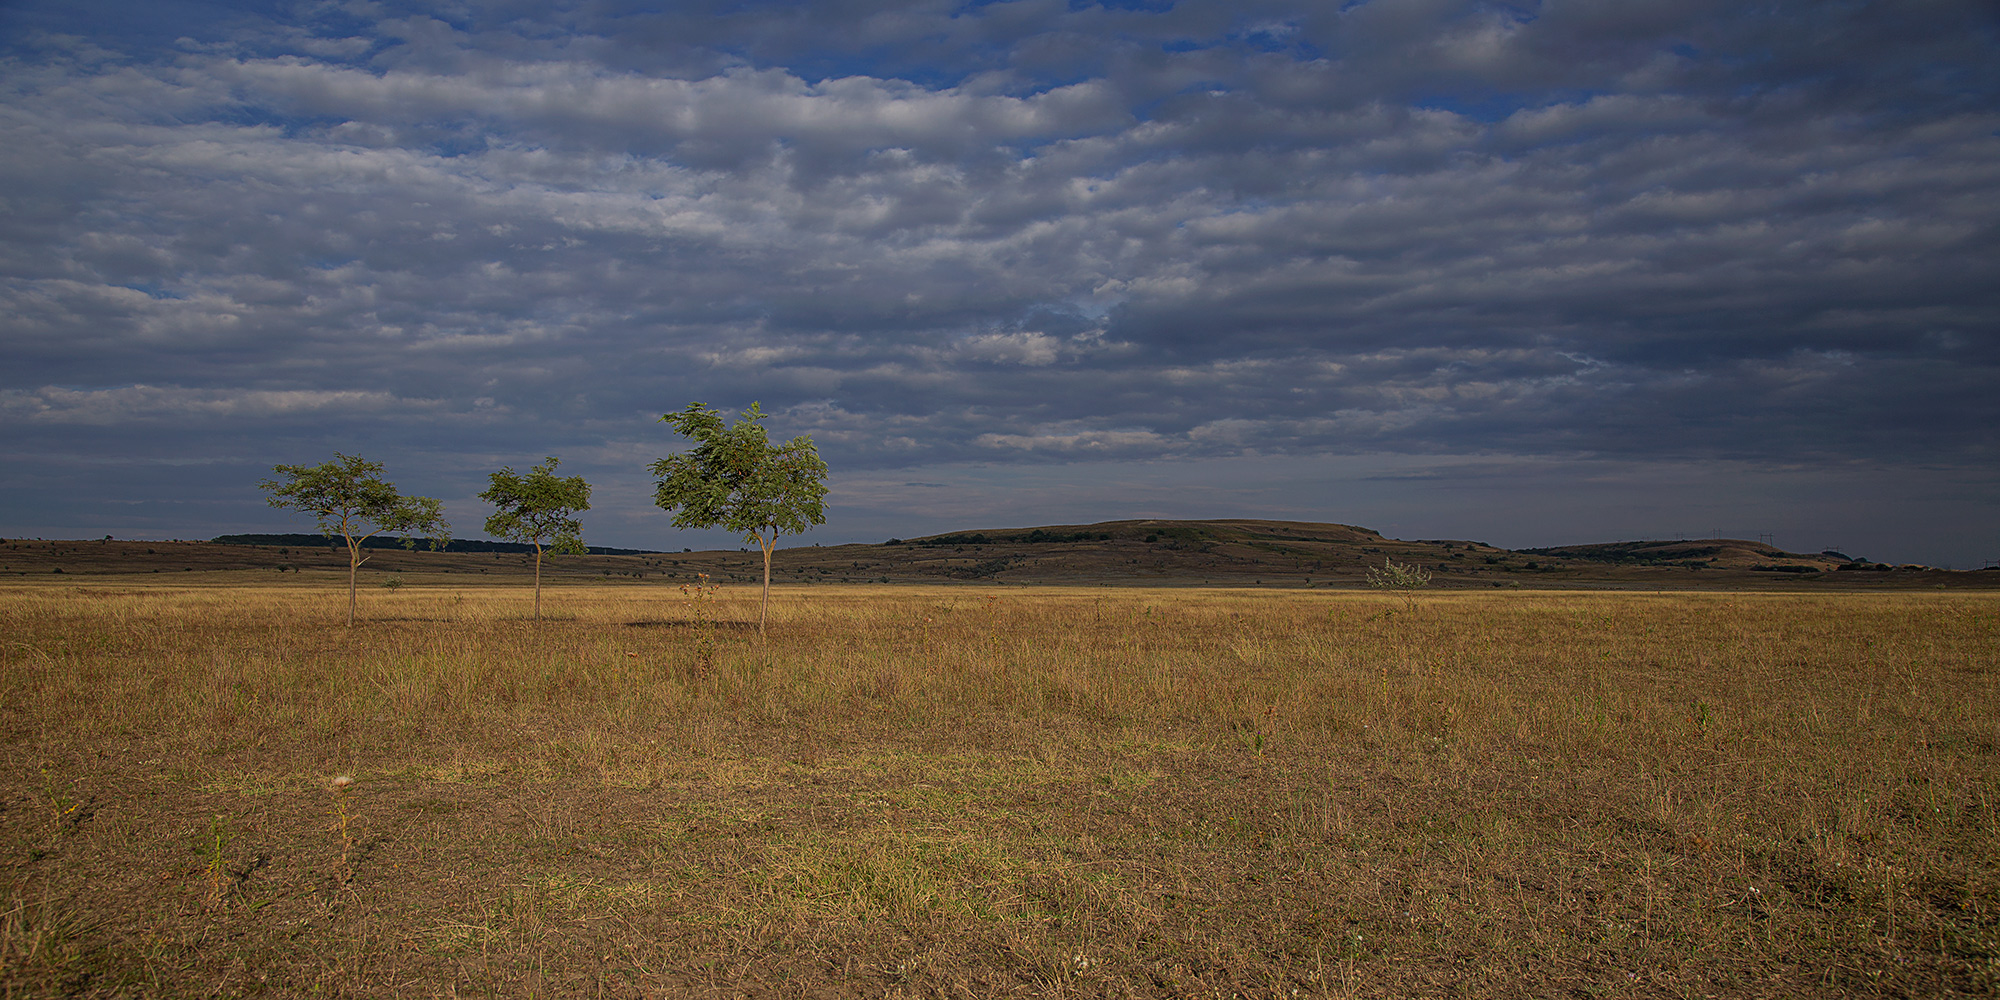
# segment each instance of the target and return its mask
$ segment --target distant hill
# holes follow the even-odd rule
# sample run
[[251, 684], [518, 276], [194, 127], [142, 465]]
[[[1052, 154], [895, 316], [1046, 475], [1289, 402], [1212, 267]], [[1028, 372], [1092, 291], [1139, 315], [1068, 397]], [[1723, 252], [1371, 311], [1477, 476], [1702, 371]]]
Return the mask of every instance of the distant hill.
[[1777, 572], [1820, 572], [1846, 569], [1862, 565], [1876, 565], [1831, 552], [1810, 555], [1787, 552], [1765, 544], [1733, 539], [1640, 541], [1575, 545], [1519, 550], [1524, 553], [1621, 565], [1750, 569]]
[[[1025, 528], [993, 528], [891, 540], [884, 545], [907, 552], [893, 563], [905, 574], [1005, 582], [1145, 582], [1312, 587], [1366, 586], [1368, 570], [1388, 560], [1424, 569], [1438, 588], [1493, 587], [1635, 586], [1673, 588], [1788, 586], [1810, 579], [1865, 581], [1848, 571], [1890, 569], [1836, 553], [1798, 554], [1743, 540], [1617, 542], [1513, 551], [1475, 540], [1389, 540], [1373, 529], [1344, 524], [1246, 519], [1132, 520]], [[1873, 585], [1912, 585], [1924, 567], [1904, 567], [1897, 577], [1866, 580]], [[1977, 579], [1961, 574], [1951, 578], [1981, 584], [2000, 583], [2000, 573]]]
[[[1542, 589], [1589, 588], [1682, 590], [2000, 588], [2000, 570], [1950, 571], [1872, 563], [1835, 553], [1801, 554], [1742, 540], [1626, 541], [1510, 551], [1475, 539], [1388, 539], [1372, 529], [1345, 524], [1254, 519], [1144, 520], [964, 530], [863, 544], [802, 545], [780, 550], [773, 562], [773, 582], [788, 585], [890, 583], [969, 583], [1001, 585], [1210, 586], [1351, 590], [1368, 586], [1368, 572], [1389, 560], [1425, 571], [1436, 589], [1505, 588]], [[0, 576], [194, 573], [219, 582], [270, 573], [269, 579], [345, 579], [348, 559], [341, 543], [316, 534], [227, 535], [211, 542], [0, 541]], [[761, 556], [743, 549], [675, 552], [593, 547], [588, 555], [546, 559], [543, 572], [549, 582], [619, 582], [672, 588], [702, 579], [728, 586], [754, 584], [761, 576]], [[395, 574], [435, 583], [514, 582], [533, 572], [532, 547], [513, 543], [455, 540], [443, 551], [406, 551], [393, 539], [372, 539], [363, 573], [378, 579]]]

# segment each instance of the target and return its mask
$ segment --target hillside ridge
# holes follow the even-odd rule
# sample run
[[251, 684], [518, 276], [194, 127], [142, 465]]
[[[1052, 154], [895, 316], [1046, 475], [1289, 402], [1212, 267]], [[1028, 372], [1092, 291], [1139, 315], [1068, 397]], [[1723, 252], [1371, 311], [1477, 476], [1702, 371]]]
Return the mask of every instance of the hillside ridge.
[[[1831, 552], [1797, 553], [1741, 539], [1622, 541], [1512, 550], [1471, 539], [1395, 539], [1354, 524], [1250, 518], [1142, 519], [962, 530], [869, 543], [805, 544], [779, 550], [772, 565], [774, 584], [975, 583], [1006, 585], [1237, 586], [1300, 589], [1353, 589], [1369, 586], [1369, 572], [1390, 561], [1430, 574], [1432, 588], [1780, 589], [1798, 587], [2000, 587], [2000, 571], [1943, 571], [1919, 566], [1892, 567]], [[52, 574], [272, 574], [267, 580], [346, 573], [345, 547], [316, 535], [271, 536], [288, 544], [243, 544], [257, 535], [202, 542], [38, 541], [0, 539], [0, 578]], [[599, 549], [588, 555], [550, 557], [543, 574], [551, 581], [752, 584], [761, 578], [761, 557], [744, 549], [670, 552]], [[362, 572], [382, 583], [391, 575], [497, 582], [532, 572], [533, 556], [510, 545], [475, 540], [440, 551], [371, 548]]]

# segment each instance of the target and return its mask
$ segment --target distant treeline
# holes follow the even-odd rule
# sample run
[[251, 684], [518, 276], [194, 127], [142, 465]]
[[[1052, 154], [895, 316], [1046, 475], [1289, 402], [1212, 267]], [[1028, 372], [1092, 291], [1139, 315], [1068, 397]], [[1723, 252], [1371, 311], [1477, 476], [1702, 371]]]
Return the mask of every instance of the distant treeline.
[[1578, 548], [1564, 547], [1527, 548], [1516, 551], [1523, 554], [1564, 558], [1612, 564], [1654, 566], [1688, 566], [1706, 563], [1724, 551], [1721, 546], [1680, 546], [1667, 551], [1659, 551], [1656, 543], [1641, 542], [1637, 543], [1609, 543]]
[[1053, 532], [1038, 528], [1025, 533], [988, 535], [984, 533], [952, 534], [908, 541], [890, 538], [884, 545], [952, 546], [1006, 543], [1045, 544], [1052, 543], [1068, 543], [1111, 539], [1112, 535], [1107, 532]]
[[[318, 546], [344, 548], [343, 539], [315, 534], [291, 533], [287, 534], [230, 534], [216, 537], [211, 541], [222, 544], [296, 547], [310, 548]], [[480, 540], [451, 539], [442, 547], [442, 551], [458, 553], [533, 553], [535, 548], [531, 544]], [[587, 551], [593, 555], [628, 555], [661, 554], [653, 550], [588, 546]], [[401, 547], [401, 540], [394, 537], [377, 536], [365, 540], [362, 544], [367, 549], [388, 549]], [[416, 539], [417, 548], [430, 549], [430, 539]]]

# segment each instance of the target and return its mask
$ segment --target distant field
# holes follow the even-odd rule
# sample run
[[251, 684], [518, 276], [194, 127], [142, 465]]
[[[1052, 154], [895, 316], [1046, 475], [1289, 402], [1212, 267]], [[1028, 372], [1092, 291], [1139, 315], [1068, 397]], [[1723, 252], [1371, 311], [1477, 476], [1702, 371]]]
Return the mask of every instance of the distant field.
[[1992, 592], [1870, 594], [1622, 593], [1468, 590], [1403, 598], [1361, 591], [789, 585], [778, 590], [768, 644], [756, 640], [754, 587], [698, 598], [671, 586], [568, 583], [544, 594], [548, 622], [529, 622], [527, 588], [457, 585], [427, 575], [398, 590], [364, 587], [361, 625], [344, 629], [345, 592], [324, 577], [255, 586], [209, 572], [16, 579], [0, 595], [0, 995], [37, 997], [1290, 996], [1990, 996], [2000, 989], [2000, 601]]

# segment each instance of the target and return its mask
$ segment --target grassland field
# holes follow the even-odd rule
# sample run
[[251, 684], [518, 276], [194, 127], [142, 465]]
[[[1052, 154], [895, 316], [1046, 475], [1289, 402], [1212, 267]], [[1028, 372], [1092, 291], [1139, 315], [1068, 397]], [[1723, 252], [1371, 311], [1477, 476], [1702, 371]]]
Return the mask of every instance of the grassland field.
[[401, 589], [363, 588], [360, 625], [345, 629], [346, 588], [315, 578], [247, 584], [239, 573], [0, 579], [0, 997], [1711, 997], [1996, 996], [2000, 974], [2000, 594], [1464, 591], [1394, 595], [1357, 591], [842, 585], [778, 587], [768, 637], [755, 634], [757, 590], [565, 583], [544, 591], [545, 621], [530, 621], [528, 588], [413, 576]]

